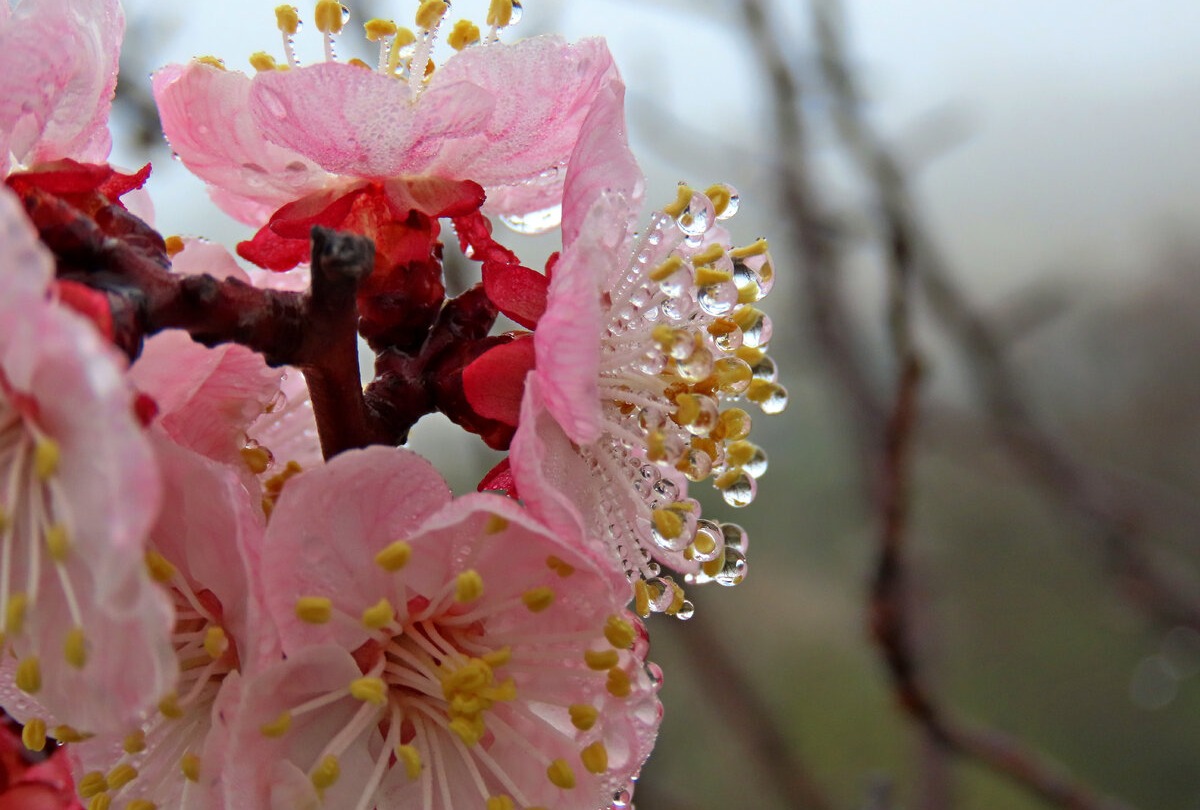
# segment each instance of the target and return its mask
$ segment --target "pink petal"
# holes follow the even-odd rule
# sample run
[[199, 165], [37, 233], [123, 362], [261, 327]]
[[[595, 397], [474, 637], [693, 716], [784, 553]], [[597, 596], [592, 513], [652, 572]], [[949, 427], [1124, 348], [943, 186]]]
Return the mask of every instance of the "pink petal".
[[540, 36], [510, 45], [499, 44], [469, 48], [450, 58], [432, 77], [428, 93], [420, 101], [420, 107], [451, 102], [451, 94], [437, 95], [436, 91], [464, 81], [479, 88], [494, 101], [494, 109], [482, 133], [441, 149], [423, 171], [446, 176], [469, 177], [489, 189], [488, 210], [498, 214], [523, 214], [548, 208], [561, 202], [564, 169], [598, 89], [618, 75], [604, 40], [588, 39], [572, 45], [555, 36]]
[[54, 260], [41, 243], [19, 200], [7, 186], [0, 185], [0, 302], [10, 303], [20, 300], [37, 300], [43, 298], [54, 274]]
[[379, 597], [365, 603], [365, 595], [386, 590], [391, 576], [374, 564], [374, 555], [394, 541], [406, 537], [428, 516], [450, 500], [449, 490], [433, 466], [418, 455], [398, 448], [374, 447], [346, 452], [288, 481], [272, 514], [265, 541], [264, 572], [270, 611], [280, 626], [285, 652], [290, 652], [301, 639], [311, 639], [315, 629], [322, 640], [335, 640], [347, 649], [354, 649], [367, 638], [366, 631], [334, 623], [315, 628], [301, 623], [295, 616], [296, 599], [302, 596], [330, 596], [338, 608], [356, 617]]
[[638, 213], [644, 192], [644, 178], [628, 145], [624, 111], [624, 85], [615, 79], [602, 88], [582, 127], [579, 139], [571, 156], [564, 186], [562, 229], [564, 248], [568, 248], [576, 239], [592, 206], [602, 193], [621, 195], [626, 202], [628, 210], [622, 220], [631, 221]]
[[29, 165], [67, 157], [86, 162], [104, 162], [112, 144], [106, 122], [116, 83], [120, 41], [124, 28], [124, 16], [117, 0], [30, 0], [18, 6], [0, 30], [0, 133], [0, 149]]
[[251, 79], [241, 73], [221, 70], [195, 61], [187, 66], [171, 65], [153, 74], [152, 87], [165, 133], [173, 149], [191, 171], [214, 187], [213, 199], [230, 215], [251, 225], [261, 225], [277, 207], [330, 185], [332, 179], [313, 162], [297, 152], [267, 141], [251, 113]]
[[[486, 91], [468, 84], [429, 89], [413, 104], [407, 83], [385, 75], [344, 63], [324, 62], [297, 69], [262, 73], [255, 77], [250, 98], [254, 118], [265, 135], [274, 142], [298, 152], [333, 173], [380, 178], [396, 175], [423, 173], [448, 140], [464, 138], [479, 131], [491, 111], [493, 100]], [[467, 175], [440, 174], [464, 179]]]

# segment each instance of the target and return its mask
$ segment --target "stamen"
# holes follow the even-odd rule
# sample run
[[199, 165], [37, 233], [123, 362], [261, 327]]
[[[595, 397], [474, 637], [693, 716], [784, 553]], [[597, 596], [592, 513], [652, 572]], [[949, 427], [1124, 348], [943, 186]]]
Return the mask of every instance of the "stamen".
[[612, 649], [600, 650], [602, 651], [586, 650], [584, 653], [584, 659], [588, 667], [593, 670], [600, 671], [606, 671], [618, 665], [619, 661], [619, 656], [616, 650]]
[[220, 658], [229, 647], [229, 641], [223, 628], [219, 626], [211, 626], [206, 629], [203, 645], [205, 650], [211, 658], [215, 660]]
[[264, 736], [271, 738], [277, 738], [283, 736], [290, 728], [292, 718], [291, 713], [287, 711], [283, 711], [276, 719], [268, 723], [261, 725], [259, 729]]
[[627, 649], [632, 646], [635, 636], [634, 627], [624, 619], [614, 614], [609, 616], [604, 627], [604, 634], [606, 638], [613, 647], [619, 649]]
[[135, 755], [146, 749], [146, 736], [144, 730], [138, 729], [127, 735], [122, 744], [123, 750], [130, 755]]
[[456, 22], [447, 38], [447, 42], [455, 51], [461, 51], [470, 46], [479, 43], [481, 38], [480, 30], [476, 24], [464, 19]]
[[349, 689], [351, 696], [358, 700], [376, 705], [382, 705], [387, 702], [388, 686], [380, 677], [362, 677], [351, 682]]
[[549, 779], [555, 786], [565, 790], [573, 789], [576, 783], [574, 773], [569, 764], [564, 759], [554, 759], [547, 769], [547, 775]]
[[45, 720], [37, 717], [28, 719], [22, 731], [21, 739], [25, 748], [31, 751], [38, 752], [44, 750], [47, 739]]
[[608, 769], [608, 753], [602, 741], [596, 741], [582, 749], [581, 754], [581, 760], [588, 771], [594, 774], [599, 775], [605, 773]]
[[68, 663], [77, 669], [81, 669], [85, 666], [87, 658], [87, 646], [83, 628], [79, 626], [75, 626], [68, 632], [64, 642], [64, 654]]
[[532, 588], [522, 595], [522, 600], [525, 605], [531, 612], [538, 613], [549, 607], [554, 602], [554, 594], [553, 590], [546, 586]]
[[14, 681], [17, 688], [28, 694], [35, 694], [40, 690], [42, 683], [38, 656], [29, 656], [19, 661], [16, 670]]
[[300, 25], [299, 13], [296, 7], [289, 5], [280, 5], [275, 8], [277, 26], [281, 33], [284, 52], [289, 66], [294, 67], [298, 65], [295, 55], [293, 44], [293, 38], [299, 29]]
[[381, 598], [376, 604], [364, 610], [362, 616], [362, 623], [367, 629], [378, 630], [388, 626], [392, 621], [395, 615], [395, 610], [389, 601], [385, 598]]
[[632, 685], [630, 677], [624, 670], [614, 667], [608, 671], [608, 675], [606, 683], [606, 688], [609, 693], [618, 698], [626, 698], [632, 693]]
[[395, 572], [400, 570], [409, 562], [412, 552], [411, 545], [402, 540], [397, 540], [379, 552], [374, 559], [378, 566], [389, 572]]
[[298, 618], [307, 623], [317, 625], [327, 623], [332, 618], [332, 602], [329, 597], [302, 597], [297, 600], [295, 608], [295, 613]]
[[173, 579], [177, 571], [176, 567], [155, 550], [151, 549], [145, 552], [145, 563], [152, 579], [161, 584], [165, 584]]
[[502, 28], [509, 25], [513, 16], [513, 8], [514, 4], [512, 0], [491, 0], [487, 14], [486, 23], [495, 28]]
[[594, 726], [598, 718], [599, 713], [597, 709], [593, 706], [585, 704], [571, 704], [568, 709], [572, 724], [578, 729], [582, 731], [588, 731]]
[[428, 31], [436, 29], [449, 8], [449, 4], [443, 0], [423, 0], [416, 14], [416, 22], [417, 26]]
[[201, 761], [199, 756], [190, 752], [183, 755], [180, 760], [180, 767], [184, 776], [188, 781], [195, 782], [199, 782]]
[[420, 753], [417, 748], [409, 744], [396, 746], [395, 753], [398, 760], [403, 763], [406, 775], [409, 779], [414, 781], [420, 777], [423, 767]]
[[313, 785], [319, 793], [331, 786], [336, 782], [340, 775], [340, 767], [337, 757], [333, 755], [325, 755], [320, 761], [313, 771], [310, 777]]
[[511, 798], [506, 795], [500, 795], [487, 798], [486, 805], [486, 810], [514, 810], [515, 806]]
[[77, 784], [77, 790], [80, 797], [84, 799], [90, 799], [98, 794], [102, 793], [108, 789], [108, 785], [107, 780], [103, 772], [97, 771], [90, 771], [80, 778]]
[[546, 560], [547, 566], [557, 574], [560, 578], [566, 578], [572, 575], [575, 571], [574, 567], [564, 561], [555, 555], [549, 555]]
[[110, 770], [106, 777], [106, 782], [109, 790], [114, 791], [118, 791], [138, 777], [139, 773], [135, 767], [128, 763], [121, 763]]
[[318, 0], [314, 12], [314, 22], [317, 28], [323, 35], [325, 61], [333, 61], [335, 57], [334, 50], [334, 35], [341, 32], [344, 22], [344, 17], [349, 11], [336, 0]]
[[65, 561], [69, 553], [71, 546], [70, 540], [66, 526], [60, 523], [54, 523], [46, 528], [44, 538], [49, 555], [54, 562], [61, 564]]
[[463, 604], [475, 601], [482, 596], [484, 588], [482, 577], [472, 568], [458, 575], [455, 582], [455, 601]]
[[49, 437], [38, 437], [35, 444], [34, 453], [34, 469], [37, 476], [41, 481], [45, 482], [57, 471], [60, 461], [61, 453], [58, 443]]

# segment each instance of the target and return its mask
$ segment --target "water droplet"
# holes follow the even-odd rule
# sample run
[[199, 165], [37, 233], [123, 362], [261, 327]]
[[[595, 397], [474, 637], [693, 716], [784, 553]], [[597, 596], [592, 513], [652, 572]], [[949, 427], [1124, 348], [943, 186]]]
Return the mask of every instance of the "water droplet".
[[706, 233], [715, 218], [712, 202], [706, 195], [699, 193], [693, 193], [691, 200], [687, 206], [675, 220], [682, 232], [689, 237], [698, 237]]
[[738, 300], [738, 292], [736, 286], [730, 281], [707, 285], [699, 288], [696, 297], [699, 305], [707, 314], [718, 317], [727, 314], [732, 311]]
[[[754, 348], [765, 348], [771, 339], [773, 334], [773, 325], [770, 318], [766, 314], [754, 309], [744, 309], [739, 312], [739, 321], [742, 326], [744, 338], [744, 345]], [[742, 313], [746, 313], [743, 317]]]
[[721, 529], [724, 539], [724, 546], [737, 549], [745, 554], [748, 549], [749, 537], [747, 531], [739, 525], [735, 523], [721, 523]]
[[668, 578], [661, 578], [655, 577], [644, 581], [649, 595], [649, 607], [652, 612], [659, 613], [665, 612], [672, 604], [675, 598], [675, 590], [674, 583]]
[[701, 518], [698, 522], [696, 536], [692, 545], [692, 557], [695, 561], [703, 563], [720, 558], [724, 553], [725, 544], [723, 531], [720, 525], [714, 521]]
[[778, 376], [777, 368], [772, 358], [764, 355], [752, 368], [752, 375], [755, 380], [762, 380], [773, 383], [777, 380]]
[[727, 587], [739, 584], [743, 581], [747, 572], [747, 565], [745, 555], [736, 548], [726, 547], [724, 564], [721, 569], [713, 578], [719, 584]]
[[778, 414], [785, 410], [788, 402], [788, 394], [786, 388], [776, 383], [771, 383], [772, 387], [768, 395], [759, 401], [760, 407], [765, 414], [772, 415]]
[[519, 23], [523, 16], [523, 5], [517, 0], [513, 0], [512, 5], [512, 11], [509, 23], [511, 25]]
[[714, 362], [712, 354], [707, 348], [700, 347], [695, 349], [687, 359], [677, 362], [677, 367], [680, 375], [686, 381], [694, 383], [705, 379], [713, 372]]
[[736, 189], [731, 185], [722, 183], [722, 185], [728, 193], [729, 197], [728, 201], [724, 209], [717, 217], [718, 220], [726, 220], [737, 214], [740, 204], [740, 196]]
[[654, 484], [653, 491], [656, 497], [661, 499], [665, 503], [673, 503], [678, 499], [679, 493], [679, 487], [675, 482], [667, 478], [662, 478]]
[[706, 479], [711, 473], [714, 465], [712, 457], [701, 449], [689, 448], [682, 462], [682, 471], [689, 481], [697, 482]]
[[514, 232], [525, 235], [535, 235], [544, 233], [557, 227], [561, 224], [562, 216], [562, 208], [561, 203], [548, 208], [522, 215], [500, 216], [501, 221]]
[[622, 789], [615, 792], [612, 797], [612, 807], [616, 810], [629, 810], [632, 797], [631, 792], [627, 789]]
[[666, 357], [659, 351], [655, 350], [651, 350], [638, 362], [637, 369], [643, 373], [652, 376], [657, 376], [666, 370]]
[[685, 621], [693, 617], [695, 610], [694, 604], [689, 600], [685, 599], [676, 614], [675, 613], [677, 619]]
[[731, 506], [738, 508], [747, 506], [752, 503], [756, 495], [757, 485], [754, 479], [747, 472], [740, 471], [732, 471], [721, 478], [719, 487], [725, 501]]
[[749, 460], [742, 464], [741, 468], [754, 478], [759, 478], [767, 471], [768, 465], [768, 458], [764, 450], [760, 447], [756, 447]]

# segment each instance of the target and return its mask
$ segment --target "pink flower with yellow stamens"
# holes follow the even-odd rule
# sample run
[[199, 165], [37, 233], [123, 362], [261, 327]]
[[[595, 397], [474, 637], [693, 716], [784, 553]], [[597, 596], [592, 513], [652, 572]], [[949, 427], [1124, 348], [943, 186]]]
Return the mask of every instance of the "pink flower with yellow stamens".
[[8, 2], [0, 4], [0, 174], [7, 174], [14, 164], [28, 166], [69, 158], [85, 162], [104, 162], [112, 145], [106, 121], [116, 85], [120, 41], [124, 28], [124, 16], [117, 0], [27, 0], [12, 10]]
[[225, 781], [232, 807], [301, 806], [322, 796], [326, 805], [358, 810], [380, 807], [508, 807], [596, 808], [626, 794], [653, 742], [660, 716], [656, 668], [645, 665], [645, 634], [623, 608], [627, 589], [619, 572], [602, 569], [574, 544], [551, 534], [514, 501], [477, 493], [454, 501], [429, 463], [401, 449], [372, 448], [345, 453], [288, 483], [270, 520], [264, 557], [268, 602], [280, 630], [286, 661], [240, 680], [224, 711]]

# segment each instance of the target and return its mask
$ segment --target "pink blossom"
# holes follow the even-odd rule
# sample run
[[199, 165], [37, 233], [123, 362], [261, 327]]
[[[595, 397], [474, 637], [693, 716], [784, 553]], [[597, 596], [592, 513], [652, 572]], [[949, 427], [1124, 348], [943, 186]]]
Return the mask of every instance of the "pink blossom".
[[[517, 424], [510, 461], [515, 484], [533, 512], [556, 528], [576, 520], [634, 580], [639, 612], [662, 611], [686, 617], [693, 611], [679, 584], [660, 570], [665, 565], [692, 581], [734, 584], [745, 575], [745, 539], [741, 528], [701, 518], [700, 504], [688, 496], [688, 483], [711, 478], [731, 506], [744, 506], [754, 498], [757, 477], [766, 470], [766, 453], [748, 440], [750, 417], [732, 402], [744, 396], [773, 414], [787, 399], [765, 350], [772, 330], [768, 317], [752, 305], [770, 290], [774, 274], [763, 241], [735, 250], [719, 223], [737, 212], [737, 194], [720, 184], [701, 194], [681, 185], [677, 201], [654, 213], [647, 227], [636, 233], [642, 179], [625, 142], [620, 88], [602, 94], [589, 117], [568, 168], [564, 198], [563, 251], [553, 270], [532, 336], [533, 358], [519, 414], [497, 376], [520, 377], [509, 356], [484, 355], [463, 373], [468, 397], [484, 416]], [[523, 296], [511, 295], [524, 311], [531, 308]], [[511, 307], [508, 297], [496, 302], [507, 313]]]
[[21, 698], [5, 697], [5, 707], [26, 721], [34, 717], [94, 732], [124, 725], [171, 687], [176, 671], [168, 642], [171, 619], [170, 606], [144, 570], [143, 555], [147, 533], [160, 505], [161, 485], [153, 455], [134, 412], [133, 395], [124, 378], [124, 360], [76, 315], [48, 301], [34, 304], [6, 300], [0, 303], [0, 506], [3, 547], [0, 557], [0, 584], [7, 683], [15, 683]]
[[[503, 215], [524, 215], [554, 206], [562, 200], [563, 170], [594, 95], [616, 72], [604, 42], [590, 39], [571, 46], [556, 37], [543, 36], [510, 45], [493, 40], [463, 49], [424, 79], [425, 67], [441, 18], [417, 27], [416, 42], [407, 49], [397, 34], [372, 35], [381, 43], [380, 65], [374, 70], [332, 60], [300, 67], [287, 46], [288, 70], [275, 70], [264, 53], [254, 57], [260, 72], [253, 78], [203, 62], [165, 67], [154, 76], [154, 93], [171, 146], [193, 172], [210, 184], [215, 201], [233, 216], [258, 226], [283, 205], [324, 190], [350, 186], [357, 181], [416, 175], [473, 180], [488, 190], [488, 210]], [[334, 31], [322, 27], [330, 44]]]
[[655, 670], [645, 669], [645, 637], [624, 610], [625, 580], [549, 532], [512, 500], [478, 493], [454, 501], [429, 463], [403, 450], [377, 447], [347, 452], [287, 483], [268, 528], [264, 561], [269, 606], [279, 625], [286, 661], [239, 680], [240, 694], [223, 713], [228, 757], [223, 770], [230, 807], [300, 806], [322, 795], [326, 805], [347, 808], [399, 807], [446, 808], [492, 806], [595, 808], [627, 789], [649, 751], [660, 718]]
[[26, 0], [10, 12], [8, 3], [0, 4], [0, 171], [7, 174], [12, 162], [26, 166], [68, 158], [86, 162], [104, 162], [112, 145], [106, 121], [116, 84], [120, 42], [124, 27], [124, 16], [117, 0]]
[[152, 695], [159, 709], [119, 732], [74, 743], [70, 746], [81, 796], [89, 800], [102, 793], [121, 806], [138, 799], [154, 802], [159, 807], [208, 809], [214, 806], [212, 788], [217, 778], [219, 758], [209, 742], [213, 711], [225, 682], [234, 673], [262, 666], [279, 658], [278, 638], [262, 605], [260, 565], [264, 518], [235, 468], [220, 464], [178, 445], [158, 429], [154, 444], [164, 480], [164, 504], [150, 535], [150, 571], [170, 595], [175, 607], [175, 624], [171, 642], [181, 675], [172, 692]]
[[16, 196], [6, 186], [0, 185], [0, 302], [14, 303], [20, 300], [35, 300], [43, 298], [54, 274], [54, 259], [39, 240], [37, 233]]

